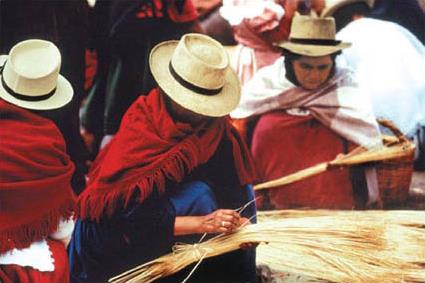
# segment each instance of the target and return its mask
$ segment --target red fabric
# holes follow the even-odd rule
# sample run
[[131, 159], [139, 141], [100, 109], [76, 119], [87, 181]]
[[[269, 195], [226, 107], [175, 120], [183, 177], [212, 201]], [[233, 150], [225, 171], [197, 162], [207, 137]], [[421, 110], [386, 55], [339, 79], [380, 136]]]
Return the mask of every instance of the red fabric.
[[48, 240], [48, 244], [51, 252], [54, 259], [54, 263], [55, 269], [53, 272], [42, 272], [37, 270], [30, 267], [24, 267], [16, 265], [0, 265], [0, 282], [5, 283], [67, 283], [70, 281], [69, 276], [69, 269], [67, 253], [65, 247], [61, 242], [52, 240]]
[[[253, 134], [252, 152], [257, 169], [262, 181], [266, 181], [282, 177], [325, 161], [333, 160], [338, 154], [344, 153], [344, 144], [342, 139], [332, 131], [310, 116], [301, 117], [297, 116], [292, 116], [283, 111], [277, 111], [263, 115], [258, 122]], [[267, 189], [271, 204], [277, 209], [282, 209], [300, 207], [338, 209], [351, 209], [354, 205], [352, 189], [348, 169], [335, 168], [331, 170], [298, 182], [277, 188]], [[260, 208], [263, 203], [259, 202]]]
[[264, 33], [264, 37], [267, 41], [275, 43], [278, 43], [282, 41], [287, 40], [289, 36], [292, 19], [294, 15], [297, 8], [298, 2], [299, 1], [290, 0], [292, 1], [278, 1], [278, 4], [283, 6], [285, 12], [284, 16], [280, 21], [278, 27], [272, 30], [268, 31]]
[[273, 42], [266, 40], [261, 32], [261, 26], [255, 26], [250, 20], [244, 19], [235, 29], [235, 39], [241, 44], [248, 47], [254, 49], [257, 66], [257, 70], [265, 66], [272, 64], [275, 60], [281, 56], [281, 52], [279, 48], [273, 46]]
[[124, 117], [119, 131], [109, 145], [102, 150], [92, 167], [87, 188], [80, 196], [79, 205], [79, 216], [83, 218], [98, 219], [104, 214], [111, 215], [117, 207], [125, 206], [136, 189], [140, 192], [138, 201], [142, 202], [152, 191], [155, 186], [160, 193], [164, 192], [166, 179], [176, 182], [180, 181], [197, 166], [207, 162], [216, 150], [219, 143], [225, 135], [233, 143], [233, 156], [241, 184], [247, 184], [252, 182], [254, 169], [247, 148], [230, 124], [228, 118], [214, 119], [209, 125], [205, 124], [195, 129], [188, 124], [176, 123], [168, 113], [163, 98], [158, 89], [154, 89], [148, 96], [141, 96], [129, 109]]
[[96, 51], [88, 49], [86, 49], [85, 52], [85, 75], [84, 90], [88, 91], [93, 85], [95, 75], [97, 74], [98, 62], [97, 55]]
[[35, 241], [40, 240], [56, 230], [61, 216], [69, 218], [74, 202], [74, 196], [70, 184], [71, 177], [75, 167], [66, 153], [65, 143], [60, 132], [52, 122], [28, 111], [10, 104], [0, 99], [0, 183], [0, 253], [4, 252], [13, 248], [25, 248]]
[[185, 0], [183, 8], [181, 12], [178, 10], [174, 1], [173, 5], [169, 5], [168, 12], [168, 14], [172, 21], [179, 23], [188, 22], [196, 20], [198, 18], [198, 14], [194, 5], [191, 0]]
[[[167, 5], [167, 12], [168, 16], [173, 22], [180, 23], [193, 21], [197, 19], [198, 15], [196, 9], [191, 0], [185, 0], [180, 10], [175, 0], [171, 1], [168, 1]], [[141, 8], [140, 6], [138, 13], [137, 11], [136, 17], [141, 19], [148, 18], [162, 18], [165, 16], [163, 12], [164, 4], [163, 5], [164, 0], [154, 0], [152, 7], [146, 3], [141, 3]]]

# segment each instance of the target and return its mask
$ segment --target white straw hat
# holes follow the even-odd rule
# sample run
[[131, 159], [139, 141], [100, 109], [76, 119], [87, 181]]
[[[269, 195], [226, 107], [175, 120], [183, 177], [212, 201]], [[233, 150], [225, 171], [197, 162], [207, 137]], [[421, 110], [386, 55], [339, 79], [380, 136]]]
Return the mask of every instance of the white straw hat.
[[205, 35], [192, 33], [184, 35], [179, 41], [169, 41], [163, 42], [155, 46], [151, 51], [149, 60], [151, 71], [160, 88], [175, 102], [181, 106], [191, 111], [205, 116], [218, 117], [226, 115], [236, 108], [240, 99], [240, 84], [236, 75], [230, 66], [227, 52], [219, 42]]
[[329, 17], [323, 18], [308, 16], [296, 15], [293, 19], [290, 33], [288, 41], [278, 44], [279, 47], [286, 49], [294, 53], [307, 56], [325, 56], [339, 51], [352, 45], [351, 44], [335, 40], [336, 31], [334, 18]]
[[71, 84], [62, 76], [59, 73], [61, 62], [61, 55], [57, 47], [52, 43], [48, 41], [35, 39], [30, 39], [19, 43], [14, 46], [9, 53], [0, 73], [0, 97], [8, 102], [23, 108], [38, 110], [46, 110], [59, 108], [71, 101], [73, 94], [73, 90]]
[[339, 9], [347, 5], [357, 3], [363, 3], [368, 4], [369, 8], [373, 8], [375, 0], [325, 0], [325, 7], [322, 12], [321, 15], [323, 17], [332, 17], [335, 12]]

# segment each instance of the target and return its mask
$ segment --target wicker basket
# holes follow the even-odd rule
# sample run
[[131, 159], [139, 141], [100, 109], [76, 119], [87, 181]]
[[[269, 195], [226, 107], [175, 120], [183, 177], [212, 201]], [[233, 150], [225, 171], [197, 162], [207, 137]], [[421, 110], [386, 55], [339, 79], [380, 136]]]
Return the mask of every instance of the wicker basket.
[[413, 171], [413, 165], [415, 149], [414, 143], [409, 140], [397, 129], [393, 123], [387, 120], [377, 120], [381, 125], [388, 128], [393, 132], [394, 136], [384, 136], [383, 138], [384, 144], [388, 145], [395, 144], [401, 144], [405, 150], [405, 155], [400, 158], [384, 160], [376, 163], [378, 179], [378, 185], [382, 201], [384, 206], [401, 204], [407, 200], [412, 177]]

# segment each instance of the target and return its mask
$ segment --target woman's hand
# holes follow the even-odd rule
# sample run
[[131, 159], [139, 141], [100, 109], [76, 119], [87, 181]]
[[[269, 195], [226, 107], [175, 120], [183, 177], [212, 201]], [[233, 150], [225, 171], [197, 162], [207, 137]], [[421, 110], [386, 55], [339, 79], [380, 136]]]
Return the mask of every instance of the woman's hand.
[[238, 212], [228, 209], [220, 209], [203, 217], [201, 221], [201, 230], [204, 233], [230, 233], [236, 230], [242, 224], [241, 219], [242, 219]]
[[232, 233], [238, 228], [245, 225], [250, 224], [248, 219], [240, 216], [238, 212], [228, 209], [219, 209], [207, 215], [203, 216], [180, 216], [176, 217], [174, 229], [174, 235], [179, 236], [179, 235], [196, 234], [213, 233], [217, 234], [222, 233]]

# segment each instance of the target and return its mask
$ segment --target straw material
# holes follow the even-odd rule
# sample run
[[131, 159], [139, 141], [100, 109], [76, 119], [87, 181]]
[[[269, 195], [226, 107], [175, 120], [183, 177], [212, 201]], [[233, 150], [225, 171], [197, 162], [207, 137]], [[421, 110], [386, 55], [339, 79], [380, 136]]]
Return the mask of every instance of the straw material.
[[241, 243], [261, 242], [257, 249], [257, 263], [269, 265], [273, 270], [300, 274], [321, 280], [336, 282], [425, 282], [425, 272], [422, 267], [425, 263], [425, 211], [369, 211], [331, 212], [319, 210], [294, 212], [290, 211], [282, 211], [260, 215], [260, 223], [246, 226], [231, 235], [220, 235], [207, 241], [193, 245], [179, 245], [175, 247], [174, 252], [142, 265], [113, 278], [109, 282], [119, 283], [124, 282], [150, 282], [172, 274], [195, 262], [201, 263], [202, 259], [222, 254], [238, 249]]

